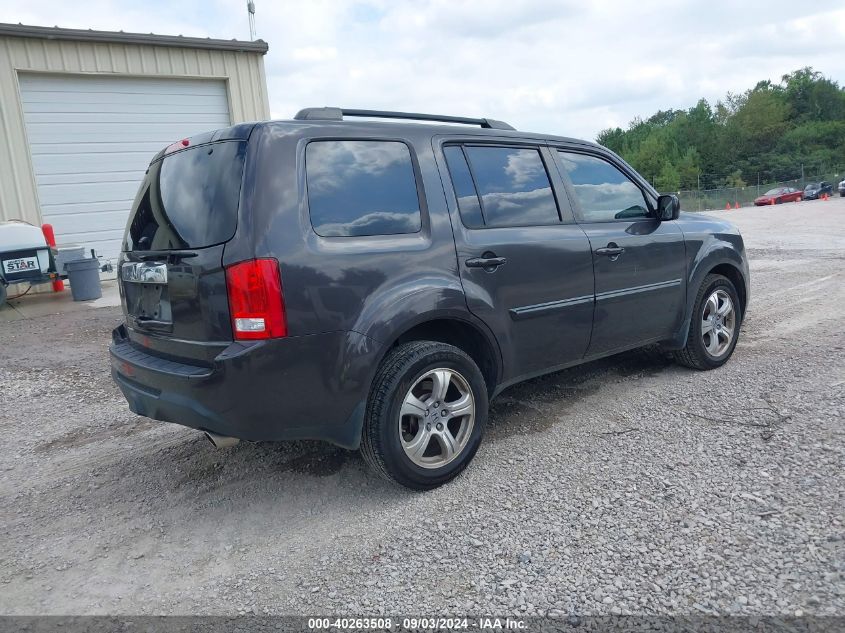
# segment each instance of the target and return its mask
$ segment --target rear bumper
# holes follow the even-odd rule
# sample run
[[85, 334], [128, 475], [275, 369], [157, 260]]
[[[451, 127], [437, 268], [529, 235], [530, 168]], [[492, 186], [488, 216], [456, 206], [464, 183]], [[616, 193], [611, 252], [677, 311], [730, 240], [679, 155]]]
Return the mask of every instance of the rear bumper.
[[140, 415], [250, 441], [272, 441], [302, 439], [325, 440], [347, 448], [357, 448], [366, 399], [379, 352], [379, 344], [365, 336], [352, 332], [337, 332], [248, 343], [232, 343], [207, 367], [176, 362], [151, 354], [128, 340], [125, 326], [114, 329], [110, 351], [112, 376], [126, 398], [132, 411]]

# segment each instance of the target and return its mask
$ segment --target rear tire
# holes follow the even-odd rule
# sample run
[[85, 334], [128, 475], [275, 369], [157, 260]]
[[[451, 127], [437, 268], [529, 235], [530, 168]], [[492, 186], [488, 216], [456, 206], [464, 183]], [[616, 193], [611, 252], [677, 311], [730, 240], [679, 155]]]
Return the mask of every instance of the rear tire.
[[722, 275], [712, 274], [705, 278], [696, 297], [685, 347], [672, 353], [677, 363], [698, 370], [710, 370], [724, 365], [733, 353], [737, 342], [743, 317], [741, 305], [735, 288], [731, 281]]
[[448, 482], [464, 470], [474, 456], [481, 442], [488, 411], [488, 392], [483, 376], [474, 361], [458, 347], [435, 341], [413, 341], [401, 345], [390, 351], [381, 364], [371, 387], [362, 434], [362, 455], [375, 472], [384, 478], [415, 490], [429, 490]]

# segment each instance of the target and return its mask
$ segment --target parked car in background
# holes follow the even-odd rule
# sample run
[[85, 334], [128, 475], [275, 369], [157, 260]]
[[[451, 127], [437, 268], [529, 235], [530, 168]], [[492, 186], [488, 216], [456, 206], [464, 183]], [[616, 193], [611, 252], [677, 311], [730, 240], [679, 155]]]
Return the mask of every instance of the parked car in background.
[[[376, 472], [411, 488], [430, 489], [451, 480], [469, 464], [481, 442], [490, 400], [507, 387], [530, 378], [648, 344], [660, 344], [682, 364], [702, 371], [722, 366], [734, 351], [749, 298], [749, 270], [742, 237], [729, 221], [681, 212], [677, 196], [660, 194], [616, 154], [596, 144], [568, 138], [524, 133], [496, 120], [311, 107], [290, 120], [243, 124], [176, 142], [153, 159], [134, 202], [120, 258], [120, 289], [125, 321], [112, 332], [111, 373], [135, 413], [200, 429], [219, 447], [238, 441], [323, 440], [361, 452]], [[373, 117], [392, 121], [349, 121], [349, 117]]]
[[845, 197], [845, 180], [843, 180], [839, 183], [838, 188], [839, 194], [841, 197]]
[[768, 191], [754, 200], [754, 206], [760, 206], [774, 204], [779, 204], [785, 202], [795, 202], [803, 200], [803, 191], [790, 187], [779, 187]]
[[833, 185], [825, 181], [820, 182], [809, 183], [804, 187], [803, 198], [806, 200], [820, 199], [824, 194], [833, 195]]

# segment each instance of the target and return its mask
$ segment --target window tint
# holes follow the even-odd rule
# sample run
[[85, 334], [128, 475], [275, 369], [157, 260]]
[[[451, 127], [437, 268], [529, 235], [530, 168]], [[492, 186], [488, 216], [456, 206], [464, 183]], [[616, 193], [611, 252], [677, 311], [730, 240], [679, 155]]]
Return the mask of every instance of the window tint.
[[449, 171], [454, 188], [462, 221], [467, 228], [482, 228], [484, 224], [480, 203], [462, 148], [457, 146], [448, 146], [443, 149], [448, 165]]
[[246, 142], [228, 141], [197, 146], [168, 155], [150, 165], [133, 204], [123, 250], [161, 250], [187, 248], [200, 248], [224, 242], [233, 237], [236, 227]]
[[324, 236], [360, 236], [414, 233], [421, 229], [420, 206], [410, 152], [405, 143], [390, 141], [316, 141], [308, 144], [306, 151], [306, 173], [308, 201], [312, 225], [317, 234]]
[[543, 225], [559, 223], [559, 216], [549, 180], [539, 152], [535, 149], [492, 147], [464, 147], [482, 202], [484, 220], [488, 227]]
[[574, 187], [581, 209], [584, 221], [593, 222], [645, 217], [649, 216], [649, 207], [641, 190], [628, 177], [612, 164], [597, 157], [581, 154], [558, 151], [560, 161]]

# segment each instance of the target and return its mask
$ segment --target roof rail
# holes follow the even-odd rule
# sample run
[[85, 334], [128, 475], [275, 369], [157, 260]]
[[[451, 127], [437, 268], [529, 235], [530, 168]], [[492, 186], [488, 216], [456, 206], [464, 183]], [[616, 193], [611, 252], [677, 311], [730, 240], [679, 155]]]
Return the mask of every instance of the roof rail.
[[365, 117], [412, 120], [430, 121], [476, 125], [486, 129], [516, 130], [512, 126], [504, 122], [493, 119], [483, 118], [475, 118], [417, 113], [340, 108], [334, 107], [313, 107], [300, 110], [295, 116], [294, 120], [325, 120], [342, 121], [346, 117]]

